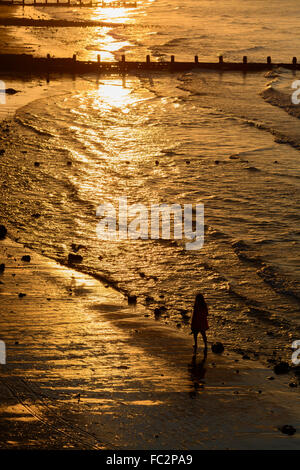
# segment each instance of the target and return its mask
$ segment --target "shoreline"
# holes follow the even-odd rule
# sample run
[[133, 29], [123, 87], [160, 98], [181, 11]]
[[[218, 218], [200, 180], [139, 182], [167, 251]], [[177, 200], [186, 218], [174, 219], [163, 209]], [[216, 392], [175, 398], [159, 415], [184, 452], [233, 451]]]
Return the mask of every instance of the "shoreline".
[[[1, 294], [4, 313], [1, 317], [1, 339], [7, 343], [8, 364], [1, 367], [0, 390], [1, 401], [0, 414], [1, 418], [0, 448], [47, 448], [166, 449], [170, 448], [183, 449], [240, 449], [299, 448], [299, 433], [289, 437], [283, 434], [277, 428], [289, 423], [299, 430], [300, 416], [296, 403], [297, 391], [288, 387], [291, 375], [277, 376], [258, 362], [242, 359], [236, 354], [226, 350], [221, 356], [209, 351], [207, 361], [203, 362], [201, 351], [193, 359], [192, 338], [144, 316], [145, 310], [126, 305], [123, 296], [91, 277], [57, 264], [8, 239], [0, 242], [1, 258], [6, 266], [1, 278]], [[20, 261], [24, 253], [31, 257], [30, 262]], [[25, 293], [24, 298], [18, 298], [18, 293]]]

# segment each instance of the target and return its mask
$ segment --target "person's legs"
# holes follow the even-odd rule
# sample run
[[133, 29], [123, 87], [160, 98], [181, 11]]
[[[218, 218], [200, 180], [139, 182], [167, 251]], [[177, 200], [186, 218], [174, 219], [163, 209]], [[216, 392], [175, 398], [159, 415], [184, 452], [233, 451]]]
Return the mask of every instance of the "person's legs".
[[206, 333], [205, 331], [201, 331], [201, 334], [204, 342], [205, 348], [206, 351], [207, 349], [207, 340]]
[[194, 338], [194, 350], [196, 353], [197, 349], [197, 340], [198, 332], [196, 331], [193, 332]]

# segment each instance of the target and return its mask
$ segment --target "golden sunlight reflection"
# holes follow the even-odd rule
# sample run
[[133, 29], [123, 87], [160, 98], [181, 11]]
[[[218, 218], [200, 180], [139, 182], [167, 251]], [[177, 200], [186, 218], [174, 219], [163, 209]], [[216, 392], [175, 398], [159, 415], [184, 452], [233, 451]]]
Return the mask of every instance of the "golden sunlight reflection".
[[90, 20], [104, 20], [108, 22], [112, 21], [115, 23], [122, 23], [122, 24], [131, 22], [131, 18], [135, 10], [134, 8], [126, 8], [122, 7], [118, 8], [103, 8], [99, 7], [94, 9], [91, 15]]
[[132, 105], [137, 101], [137, 97], [132, 93], [132, 89], [125, 86], [124, 81], [121, 85], [120, 80], [115, 80], [101, 84], [100, 84], [94, 99], [93, 106], [94, 110], [101, 110], [101, 112], [114, 110], [120, 112], [124, 113], [128, 113], [131, 105]]
[[110, 33], [109, 35], [110, 28], [98, 28], [95, 33], [98, 34], [98, 39], [90, 38], [93, 44], [86, 48], [93, 51], [90, 56], [91, 60], [97, 60], [97, 55], [99, 54], [102, 61], [115, 61], [115, 53], [126, 47], [130, 47], [130, 42], [118, 38], [114, 38]]

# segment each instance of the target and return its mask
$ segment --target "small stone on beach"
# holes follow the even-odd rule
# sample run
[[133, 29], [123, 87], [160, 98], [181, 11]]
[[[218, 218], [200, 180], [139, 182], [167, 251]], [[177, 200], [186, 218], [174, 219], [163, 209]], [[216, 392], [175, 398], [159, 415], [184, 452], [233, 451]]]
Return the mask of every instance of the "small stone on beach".
[[285, 374], [289, 372], [290, 368], [289, 364], [286, 362], [283, 361], [278, 363], [274, 366], [274, 372], [277, 374]]
[[280, 431], [283, 433], [292, 436], [290, 435], [294, 435], [296, 433], [296, 429], [291, 425], [285, 425], [278, 429], [282, 430]]
[[137, 296], [135, 295], [128, 295], [127, 300], [128, 298], [128, 305], [136, 305], [137, 301]]
[[6, 90], [5, 88], [5, 93], [9, 95], [13, 95], [19, 92], [19, 91], [12, 88], [7, 88]]
[[224, 347], [222, 343], [221, 342], [217, 342], [217, 343], [212, 344], [211, 349], [213, 353], [219, 354], [223, 353], [224, 349]]
[[4, 225], [0, 225], [0, 240], [6, 239], [5, 238], [7, 234], [7, 230], [5, 226]]
[[83, 257], [80, 255], [75, 254], [71, 253], [69, 253], [68, 258], [68, 263], [71, 264], [81, 263], [83, 261]]

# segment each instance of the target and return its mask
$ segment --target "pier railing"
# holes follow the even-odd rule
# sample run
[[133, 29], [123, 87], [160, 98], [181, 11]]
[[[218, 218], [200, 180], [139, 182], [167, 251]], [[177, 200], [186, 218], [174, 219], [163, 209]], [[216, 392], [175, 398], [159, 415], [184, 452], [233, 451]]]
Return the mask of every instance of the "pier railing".
[[290, 63], [273, 63], [270, 56], [265, 62], [248, 62], [247, 56], [244, 56], [242, 62], [226, 62], [221, 55], [217, 62], [200, 62], [198, 56], [195, 56], [193, 61], [189, 62], [176, 61], [174, 55], [171, 56], [170, 61], [159, 62], [151, 60], [150, 55], [147, 55], [145, 61], [127, 61], [125, 55], [122, 55], [121, 60], [116, 62], [102, 62], [99, 54], [96, 61], [79, 61], [75, 55], [71, 58], [52, 58], [49, 53], [46, 57], [35, 57], [31, 55], [23, 54], [19, 55], [13, 54], [0, 54], [0, 71], [15, 71], [27, 73], [48, 73], [53, 72], [77, 74], [78, 73], [107, 73], [118, 74], [155, 71], [156, 72], [177, 72], [195, 69], [202, 70], [214, 70], [224, 72], [228, 71], [255, 72], [266, 70], [271, 70], [277, 67], [283, 67], [292, 70], [300, 70], [300, 67], [295, 56]]

